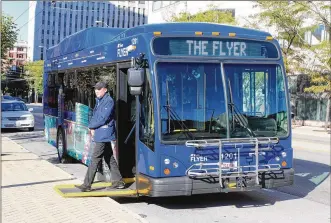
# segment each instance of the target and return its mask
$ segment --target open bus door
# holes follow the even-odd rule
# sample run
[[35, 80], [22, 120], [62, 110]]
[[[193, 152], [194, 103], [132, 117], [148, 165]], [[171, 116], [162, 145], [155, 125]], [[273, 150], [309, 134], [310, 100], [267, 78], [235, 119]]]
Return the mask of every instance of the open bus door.
[[[126, 184], [126, 189], [105, 189], [112, 184], [108, 182], [97, 182], [92, 185], [92, 191], [88, 192], [82, 192], [76, 188], [74, 184], [68, 185], [59, 185], [55, 186], [55, 190], [63, 197], [86, 197], [105, 196], [109, 197], [138, 196], [138, 189], [143, 192], [144, 185], [137, 185], [145, 183], [141, 180], [135, 181], [139, 172], [137, 168], [138, 154], [137, 148], [139, 137], [139, 119], [135, 118], [140, 116], [140, 104], [139, 97], [144, 79], [144, 73], [143, 69], [132, 69], [130, 61], [123, 63], [117, 63], [116, 108], [116, 121], [117, 135], [118, 161], [120, 171]], [[109, 169], [104, 165], [104, 171], [109, 173]]]

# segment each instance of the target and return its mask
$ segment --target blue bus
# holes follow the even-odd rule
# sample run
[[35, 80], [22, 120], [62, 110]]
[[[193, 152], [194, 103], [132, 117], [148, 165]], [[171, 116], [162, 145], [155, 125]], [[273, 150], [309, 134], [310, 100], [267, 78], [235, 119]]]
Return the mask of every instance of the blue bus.
[[44, 72], [44, 84], [43, 107], [45, 127], [45, 135], [48, 142], [57, 148], [60, 162], [76, 159], [88, 166], [94, 145], [87, 127], [91, 109], [96, 105], [93, 86], [98, 80], [106, 81], [109, 85], [109, 92], [116, 102], [116, 126], [117, 132], [116, 155], [122, 175], [131, 186], [122, 191], [116, 190], [112, 195], [149, 196], [154, 197], [192, 195], [197, 194], [255, 190], [263, 188], [273, 188], [292, 185], [294, 176], [293, 161], [293, 151], [291, 143], [291, 117], [286, 74], [279, 44], [269, 33], [261, 31], [226, 25], [203, 23], [167, 23], [165, 24], [150, 24], [128, 29], [114, 28], [88, 28], [65, 38], [57, 45], [47, 50]]

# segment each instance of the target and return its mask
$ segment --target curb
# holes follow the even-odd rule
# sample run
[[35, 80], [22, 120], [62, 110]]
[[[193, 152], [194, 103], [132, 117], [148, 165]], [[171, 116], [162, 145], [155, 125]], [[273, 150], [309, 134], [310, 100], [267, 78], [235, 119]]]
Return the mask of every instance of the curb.
[[[145, 219], [143, 218], [138, 214], [132, 211], [128, 208], [122, 205], [111, 198], [109, 197], [100, 197], [100, 198], [105, 200], [112, 204], [117, 206], [124, 212], [130, 215], [137, 220], [143, 223], [150, 223]], [[44, 161], [50, 164], [54, 167], [57, 168], [66, 174], [70, 178], [73, 180], [76, 180], [81, 182], [82, 184], [82, 181], [68, 173], [59, 167], [53, 164], [46, 160], [42, 159], [40, 160], [43, 161]], [[1, 137], [3, 141], [3, 139], [8, 140], [14, 143], [23, 150], [27, 151], [27, 152], [31, 153], [37, 157], [40, 158], [39, 156], [33, 153], [27, 149], [17, 143], [11, 139], [7, 137]], [[70, 198], [68, 199], [73, 199], [71, 198]]]

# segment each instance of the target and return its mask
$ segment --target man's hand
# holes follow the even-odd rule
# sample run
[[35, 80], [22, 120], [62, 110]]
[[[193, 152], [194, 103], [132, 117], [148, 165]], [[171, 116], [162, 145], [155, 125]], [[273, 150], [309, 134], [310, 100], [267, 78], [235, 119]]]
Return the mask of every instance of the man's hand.
[[89, 130], [91, 131], [91, 135], [93, 138], [95, 131], [94, 129], [93, 129]]

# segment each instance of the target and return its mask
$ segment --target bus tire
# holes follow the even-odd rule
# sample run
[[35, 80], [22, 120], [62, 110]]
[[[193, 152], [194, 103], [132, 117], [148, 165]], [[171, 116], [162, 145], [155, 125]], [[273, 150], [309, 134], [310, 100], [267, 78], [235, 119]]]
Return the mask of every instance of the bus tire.
[[59, 128], [57, 134], [57, 150], [59, 163], [68, 163], [70, 162], [70, 158], [67, 153], [65, 140], [63, 128]]

